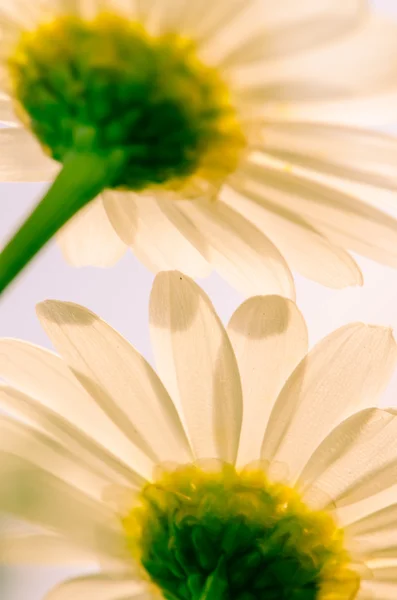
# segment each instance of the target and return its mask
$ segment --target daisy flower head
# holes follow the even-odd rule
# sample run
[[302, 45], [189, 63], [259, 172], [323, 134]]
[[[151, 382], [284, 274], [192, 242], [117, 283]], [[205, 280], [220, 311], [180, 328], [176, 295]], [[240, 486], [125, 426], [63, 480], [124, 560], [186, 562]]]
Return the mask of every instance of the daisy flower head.
[[152, 270], [179, 269], [191, 276], [205, 276], [212, 266], [242, 293], [295, 295], [290, 267], [324, 284], [337, 287], [362, 283], [361, 272], [347, 250], [353, 250], [394, 266], [397, 262], [396, 222], [361, 198], [376, 188], [395, 189], [396, 140], [361, 128], [377, 116], [388, 119], [397, 96], [391, 75], [396, 47], [396, 25], [374, 17], [363, 0], [264, 0], [36, 0], [7, 0], [0, 9], [2, 98], [0, 117], [11, 126], [0, 130], [2, 177], [8, 180], [54, 180], [47, 194], [0, 256], [0, 289], [4, 289], [45, 242], [76, 214], [58, 238], [66, 258], [75, 265], [94, 264], [104, 266], [114, 263], [128, 247]]
[[207, 296], [192, 280], [178, 272], [164, 272], [156, 276], [150, 302], [150, 332], [159, 375], [125, 339], [89, 310], [74, 304], [49, 300], [38, 306], [39, 318], [60, 356], [19, 340], [0, 340], [0, 376], [7, 382], [0, 389], [0, 404], [5, 413], [0, 419], [0, 510], [36, 527], [33, 532], [11, 533], [1, 539], [0, 558], [3, 563], [83, 563], [99, 561], [100, 571], [61, 583], [45, 600], [103, 598], [114, 600], [125, 598], [180, 600], [253, 600], [257, 598], [299, 600], [382, 600], [396, 597], [396, 519], [397, 411], [374, 407], [394, 368], [397, 354], [393, 336], [388, 329], [355, 323], [337, 330], [308, 352], [306, 325], [294, 302], [279, 296], [256, 296], [241, 304], [225, 330]]

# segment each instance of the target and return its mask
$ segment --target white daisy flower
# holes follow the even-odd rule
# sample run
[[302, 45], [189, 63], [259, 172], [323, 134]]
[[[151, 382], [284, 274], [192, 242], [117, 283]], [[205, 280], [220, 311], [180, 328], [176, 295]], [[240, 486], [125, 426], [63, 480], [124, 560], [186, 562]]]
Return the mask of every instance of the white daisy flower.
[[9, 414], [0, 420], [0, 510], [40, 528], [32, 532], [3, 537], [0, 552], [2, 563], [87, 563], [88, 559], [100, 561], [101, 569], [93, 574], [66, 581], [49, 593], [45, 600], [112, 600], [161, 597], [170, 600], [253, 600], [257, 598], [299, 600], [395, 599], [397, 591], [396, 515], [397, 411], [374, 407], [394, 368], [397, 352], [390, 330], [354, 323], [335, 331], [307, 353], [307, 326], [293, 301], [277, 296], [253, 297], [241, 305], [233, 315], [226, 332], [206, 295], [192, 280], [175, 271], [157, 275], [150, 300], [150, 323], [153, 348], [162, 382], [148, 363], [125, 339], [89, 310], [71, 303], [48, 301], [38, 306], [39, 319], [61, 356], [18, 340], [0, 341], [0, 375], [9, 383], [0, 389], [0, 406]]
[[[109, 266], [119, 259], [128, 246], [150, 270], [179, 269], [194, 277], [206, 275], [212, 267], [245, 295], [276, 293], [293, 298], [294, 288], [290, 267], [323, 284], [336, 288], [363, 283], [361, 274], [348, 249], [390, 265], [397, 266], [397, 222], [380, 211], [380, 189], [395, 190], [396, 139], [361, 127], [395, 117], [397, 94], [394, 72], [397, 54], [397, 27], [372, 15], [364, 0], [137, 0], [4, 0], [0, 9], [2, 96], [0, 102], [0, 119], [15, 126], [0, 130], [0, 178], [5, 181], [55, 181], [40, 205], [0, 257], [0, 291], [8, 284], [45, 242], [80, 209], [58, 238], [67, 261], [75, 265]], [[369, 207], [367, 200], [375, 198], [378, 207]]]

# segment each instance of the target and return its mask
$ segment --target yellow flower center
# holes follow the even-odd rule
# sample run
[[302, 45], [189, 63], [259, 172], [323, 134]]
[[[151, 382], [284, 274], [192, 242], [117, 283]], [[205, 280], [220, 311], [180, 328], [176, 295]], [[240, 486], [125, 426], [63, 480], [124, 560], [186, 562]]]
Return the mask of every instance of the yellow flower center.
[[302, 502], [296, 490], [279, 483], [271, 483], [263, 470], [247, 468], [238, 472], [232, 465], [226, 464], [216, 472], [209, 472], [190, 464], [162, 474], [158, 480], [145, 486], [140, 494], [138, 504], [123, 519], [123, 525], [132, 554], [143, 566], [152, 582], [156, 584], [166, 600], [256, 600], [260, 598], [268, 600], [350, 600], [355, 597], [359, 584], [358, 576], [350, 567], [350, 557], [344, 548], [343, 533], [328, 513], [311, 510]]
[[62, 163], [71, 152], [123, 155], [125, 165], [112, 185], [136, 191], [160, 185], [172, 190], [181, 188], [193, 178], [207, 182], [208, 186], [218, 186], [237, 166], [245, 140], [228, 88], [215, 69], [205, 65], [199, 60], [194, 43], [176, 34], [150, 35], [138, 24], [113, 14], [102, 14], [91, 20], [65, 15], [40, 26], [34, 31], [24, 31], [8, 61], [12, 89], [18, 112], [48, 153]]

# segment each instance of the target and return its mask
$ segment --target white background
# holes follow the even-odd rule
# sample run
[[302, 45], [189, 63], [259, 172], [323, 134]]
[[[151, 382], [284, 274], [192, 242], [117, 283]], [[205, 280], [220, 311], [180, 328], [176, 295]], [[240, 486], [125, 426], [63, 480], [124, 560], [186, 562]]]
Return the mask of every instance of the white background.
[[[89, 307], [125, 335], [142, 354], [151, 361], [152, 357], [149, 342], [147, 315], [149, 294], [153, 277], [129, 252], [113, 269], [73, 269], [65, 264], [56, 245], [52, 242], [30, 266], [0, 303], [0, 336], [21, 338], [50, 348], [48, 340], [36, 320], [34, 307], [36, 303], [48, 298], [71, 300]], [[397, 272], [359, 257], [358, 261], [364, 273], [365, 288], [331, 291], [297, 276], [298, 303], [308, 322], [311, 343], [315, 342], [333, 329], [348, 322], [357, 320], [390, 325], [397, 331]], [[40, 600], [46, 591], [56, 582], [70, 573], [70, 569], [56, 570], [35, 568], [7, 571], [0, 600]], [[24, 184], [0, 184], [0, 245], [33, 205], [43, 189], [42, 185]], [[211, 298], [222, 319], [226, 321], [243, 298], [215, 274], [205, 280], [200, 282]], [[397, 15], [397, 0], [375, 0], [374, 4], [381, 10]], [[383, 400], [386, 404], [395, 406], [397, 402], [397, 375]], [[395, 212], [397, 217], [397, 195]]]

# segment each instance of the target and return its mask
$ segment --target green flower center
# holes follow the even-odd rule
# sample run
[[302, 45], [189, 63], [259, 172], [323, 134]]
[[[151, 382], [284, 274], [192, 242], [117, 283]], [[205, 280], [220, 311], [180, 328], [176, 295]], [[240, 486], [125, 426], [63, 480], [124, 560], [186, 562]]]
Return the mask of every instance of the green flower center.
[[120, 16], [103, 13], [91, 21], [65, 15], [41, 26], [32, 32], [23, 32], [9, 62], [12, 88], [18, 112], [50, 155], [61, 163], [72, 152], [104, 154], [123, 153], [125, 166], [112, 185], [138, 191], [150, 186], [163, 185], [173, 189], [182, 187], [194, 175], [217, 185], [236, 168], [245, 141], [228, 90], [217, 71], [200, 63], [193, 43], [175, 34], [152, 37], [138, 25]]
[[280, 600], [352, 600], [358, 588], [358, 576], [349, 568], [350, 560], [343, 544], [343, 532], [326, 512], [311, 511], [300, 499], [296, 491], [282, 484], [270, 483], [263, 471], [246, 469], [239, 473], [232, 465], [226, 465], [219, 472], [206, 472], [192, 464], [166, 473], [156, 482], [148, 484], [141, 492], [139, 504], [122, 520], [129, 546], [135, 558], [140, 561], [151, 581], [159, 587], [166, 600]]

